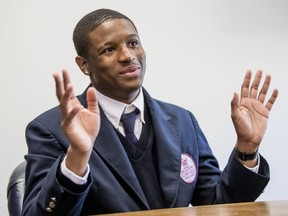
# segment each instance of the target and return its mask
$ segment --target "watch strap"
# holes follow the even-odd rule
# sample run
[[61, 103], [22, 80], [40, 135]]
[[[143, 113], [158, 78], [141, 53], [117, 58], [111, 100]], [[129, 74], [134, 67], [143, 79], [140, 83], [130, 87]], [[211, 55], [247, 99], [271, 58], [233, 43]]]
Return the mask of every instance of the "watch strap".
[[257, 157], [258, 151], [257, 149], [257, 151], [253, 153], [249, 153], [241, 152], [236, 149], [236, 155], [240, 160], [245, 161], [249, 160], [253, 160]]

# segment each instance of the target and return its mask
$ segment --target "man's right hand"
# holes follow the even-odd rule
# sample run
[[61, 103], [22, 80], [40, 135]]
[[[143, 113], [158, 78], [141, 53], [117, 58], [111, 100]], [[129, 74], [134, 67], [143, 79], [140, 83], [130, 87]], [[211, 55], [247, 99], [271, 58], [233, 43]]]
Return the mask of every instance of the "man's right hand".
[[62, 70], [62, 79], [58, 74], [54, 73], [53, 76], [55, 80], [56, 88], [56, 94], [60, 104], [61, 114], [61, 126], [70, 144], [67, 152], [66, 163], [67, 168], [76, 174], [80, 176], [84, 176], [87, 166], [93, 147], [94, 143], [99, 131], [100, 125], [100, 112], [96, 95], [96, 91], [94, 87], [90, 87], [87, 91], [86, 97], [87, 101], [87, 108], [84, 108], [75, 95], [70, 80], [68, 72], [66, 70]]

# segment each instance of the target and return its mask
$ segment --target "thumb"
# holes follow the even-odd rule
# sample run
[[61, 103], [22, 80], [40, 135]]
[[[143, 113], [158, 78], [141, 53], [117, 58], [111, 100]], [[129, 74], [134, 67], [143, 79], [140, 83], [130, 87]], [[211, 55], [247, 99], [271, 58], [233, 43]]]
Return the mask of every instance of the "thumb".
[[235, 92], [232, 100], [231, 103], [231, 114], [232, 118], [235, 117], [236, 114], [239, 106], [239, 95], [236, 93]]
[[87, 105], [87, 109], [92, 112], [95, 113], [97, 113], [99, 111], [98, 102], [96, 95], [96, 91], [94, 87], [89, 87], [89, 89], [87, 91], [86, 95]]

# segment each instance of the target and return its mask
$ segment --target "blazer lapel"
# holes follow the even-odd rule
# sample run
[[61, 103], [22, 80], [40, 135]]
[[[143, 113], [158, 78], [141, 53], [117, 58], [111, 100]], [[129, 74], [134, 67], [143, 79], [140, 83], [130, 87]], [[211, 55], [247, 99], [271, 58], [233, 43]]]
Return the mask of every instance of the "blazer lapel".
[[152, 118], [153, 127], [155, 132], [155, 140], [157, 152], [157, 156], [159, 171], [159, 179], [163, 195], [163, 199], [166, 207], [173, 207], [175, 202], [179, 184], [180, 179], [181, 163], [181, 156], [179, 132], [173, 125], [170, 121], [171, 117], [166, 114], [155, 102], [148, 94], [145, 90], [144, 90], [146, 102], [149, 108], [150, 113]]

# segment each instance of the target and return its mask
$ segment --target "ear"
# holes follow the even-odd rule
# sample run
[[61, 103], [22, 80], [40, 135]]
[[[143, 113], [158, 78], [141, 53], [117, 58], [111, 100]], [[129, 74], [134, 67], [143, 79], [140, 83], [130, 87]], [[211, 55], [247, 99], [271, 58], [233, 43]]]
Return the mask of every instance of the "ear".
[[76, 56], [75, 60], [77, 64], [81, 70], [84, 74], [89, 76], [90, 75], [90, 71], [87, 60], [84, 58], [80, 56]]

